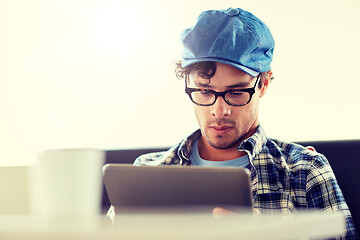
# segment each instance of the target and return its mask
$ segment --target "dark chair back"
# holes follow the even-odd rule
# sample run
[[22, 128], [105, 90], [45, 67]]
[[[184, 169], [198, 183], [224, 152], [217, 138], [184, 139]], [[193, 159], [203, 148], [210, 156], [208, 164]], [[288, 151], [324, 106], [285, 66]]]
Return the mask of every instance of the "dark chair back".
[[316, 151], [325, 155], [330, 163], [331, 166], [334, 172], [345, 199], [351, 212], [354, 221], [355, 227], [359, 233], [360, 227], [360, 179], [358, 175], [360, 167], [360, 140], [337, 140], [335, 141], [316, 141], [298, 142], [304, 146], [311, 146], [315, 147]]

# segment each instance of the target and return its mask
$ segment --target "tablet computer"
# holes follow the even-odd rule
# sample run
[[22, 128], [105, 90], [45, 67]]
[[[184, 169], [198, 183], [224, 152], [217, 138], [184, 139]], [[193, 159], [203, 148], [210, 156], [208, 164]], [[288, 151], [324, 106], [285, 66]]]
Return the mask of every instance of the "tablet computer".
[[178, 166], [135, 166], [128, 164], [106, 164], [103, 168], [103, 180], [111, 204], [118, 210], [125, 211], [131, 209], [162, 208], [205, 207], [238, 207], [252, 209], [252, 197], [250, 183], [250, 173], [248, 169], [237, 167], [210, 167], [188, 166], [184, 167]]

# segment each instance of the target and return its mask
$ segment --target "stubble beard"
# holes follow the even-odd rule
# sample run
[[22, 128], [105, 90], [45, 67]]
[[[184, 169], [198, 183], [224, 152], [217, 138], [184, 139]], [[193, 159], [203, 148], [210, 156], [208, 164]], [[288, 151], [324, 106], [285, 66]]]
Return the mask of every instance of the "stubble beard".
[[220, 135], [214, 137], [218, 140], [217, 142], [213, 141], [208, 137], [206, 133], [202, 135], [204, 135], [205, 139], [211, 147], [212, 147], [216, 149], [223, 150], [231, 148], [238, 144], [242, 141], [243, 137], [244, 136], [239, 136], [239, 137], [229, 141], [226, 140], [224, 136]]
[[[236, 123], [233, 121], [229, 119], [225, 118], [226, 119], [221, 119], [207, 122], [206, 125], [205, 129], [202, 130], [204, 138], [208, 143], [210, 146], [216, 149], [223, 150], [231, 148], [238, 144], [243, 140], [244, 136], [240, 133], [238, 131], [236, 127]], [[206, 132], [207, 130], [211, 133], [210, 126], [214, 126], [215, 125], [228, 125], [232, 127], [233, 128], [229, 131], [235, 131], [234, 136], [235, 137], [229, 136], [217, 135], [212, 138], [216, 138], [212, 140]]]

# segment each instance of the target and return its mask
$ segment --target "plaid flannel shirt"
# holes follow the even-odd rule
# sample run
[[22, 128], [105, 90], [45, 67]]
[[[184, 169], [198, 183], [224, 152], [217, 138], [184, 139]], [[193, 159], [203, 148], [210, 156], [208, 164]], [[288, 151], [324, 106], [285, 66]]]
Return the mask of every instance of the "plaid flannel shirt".
[[[354, 226], [351, 215], [330, 165], [327, 159], [321, 154], [297, 144], [284, 142], [273, 139], [267, 138], [262, 127], [259, 126], [255, 134], [242, 142], [237, 149], [240, 151], [245, 151], [248, 155], [250, 160], [249, 169], [251, 173], [252, 189], [255, 208], [262, 212], [280, 211], [284, 213], [289, 213], [304, 209], [310, 209], [314, 210], [319, 209], [326, 211], [339, 211], [343, 212], [346, 218], [347, 229], [346, 237], [340, 235], [338, 239], [358, 239]], [[134, 165], [173, 165], [173, 164], [186, 166], [191, 165], [190, 156], [192, 152], [193, 143], [201, 136], [199, 129], [187, 138], [167, 151], [142, 155], [135, 160]]]

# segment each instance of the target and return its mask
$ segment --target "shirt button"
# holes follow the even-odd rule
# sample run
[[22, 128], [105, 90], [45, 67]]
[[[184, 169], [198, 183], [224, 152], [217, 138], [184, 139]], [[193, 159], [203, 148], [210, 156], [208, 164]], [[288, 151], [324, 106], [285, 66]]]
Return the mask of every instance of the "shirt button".
[[237, 16], [239, 13], [240, 12], [239, 9], [229, 8], [227, 11], [227, 15], [230, 16]]

